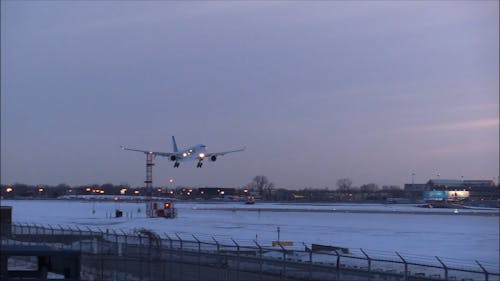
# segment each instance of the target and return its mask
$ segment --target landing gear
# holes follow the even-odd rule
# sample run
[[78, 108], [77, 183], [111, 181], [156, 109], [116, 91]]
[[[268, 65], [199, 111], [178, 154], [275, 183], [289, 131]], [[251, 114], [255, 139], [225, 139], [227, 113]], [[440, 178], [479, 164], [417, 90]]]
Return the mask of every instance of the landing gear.
[[203, 164], [200, 160], [197, 164], [197, 168], [201, 168]]
[[174, 164], [174, 168], [178, 168], [180, 164], [179, 162], [175, 162]]

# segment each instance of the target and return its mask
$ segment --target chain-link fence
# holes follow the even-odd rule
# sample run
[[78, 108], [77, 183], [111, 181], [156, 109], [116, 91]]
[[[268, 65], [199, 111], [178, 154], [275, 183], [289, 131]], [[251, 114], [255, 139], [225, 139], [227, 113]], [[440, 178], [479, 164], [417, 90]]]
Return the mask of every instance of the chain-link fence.
[[469, 262], [458, 260], [422, 256], [400, 253], [324, 247], [319, 250], [312, 245], [305, 244], [288, 246], [278, 243], [273, 247], [257, 241], [238, 241], [231, 239], [222, 239], [217, 237], [173, 234], [158, 234], [146, 229], [137, 229], [131, 232], [75, 226], [60, 226], [25, 224], [12, 224], [10, 228], [2, 227], [2, 244], [19, 245], [41, 245], [82, 251], [81, 276], [83, 280], [454, 280], [469, 281], [473, 280], [498, 281], [500, 277], [498, 265], [475, 261]]

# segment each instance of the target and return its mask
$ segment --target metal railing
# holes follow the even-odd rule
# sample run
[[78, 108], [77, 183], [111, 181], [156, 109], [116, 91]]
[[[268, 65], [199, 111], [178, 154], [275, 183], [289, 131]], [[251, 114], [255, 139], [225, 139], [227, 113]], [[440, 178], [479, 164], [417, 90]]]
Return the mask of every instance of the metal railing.
[[266, 245], [262, 242], [245, 240], [240, 241], [220, 237], [180, 234], [158, 234], [146, 229], [137, 229], [131, 232], [76, 226], [58, 226], [15, 223], [8, 228], [2, 227], [2, 244], [27, 245], [43, 245], [65, 249], [79, 250], [82, 254], [82, 279], [119, 280], [333, 280], [483, 280], [487, 281], [500, 280], [499, 265], [476, 261], [471, 262], [444, 258], [358, 249], [322, 251], [314, 251], [311, 245], [302, 244], [291, 247], [278, 244], [274, 247]]

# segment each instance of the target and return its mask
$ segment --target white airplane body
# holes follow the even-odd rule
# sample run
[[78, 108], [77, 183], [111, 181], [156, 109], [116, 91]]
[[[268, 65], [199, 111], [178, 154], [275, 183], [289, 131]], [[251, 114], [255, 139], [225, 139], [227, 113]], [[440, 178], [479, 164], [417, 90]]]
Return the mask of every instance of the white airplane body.
[[245, 147], [240, 149], [228, 151], [211, 153], [206, 151], [206, 145], [200, 144], [196, 145], [180, 150], [178, 148], [174, 136], [172, 136], [173, 152], [160, 152], [148, 150], [132, 149], [121, 146], [122, 149], [125, 150], [141, 152], [147, 154], [151, 154], [154, 156], [158, 156], [167, 157], [171, 161], [175, 162], [174, 165], [175, 168], [179, 167], [180, 162], [187, 161], [198, 161], [197, 168], [201, 168], [203, 164], [203, 159], [208, 159], [213, 162], [216, 161], [218, 156], [222, 156], [229, 153], [238, 152], [245, 150]]

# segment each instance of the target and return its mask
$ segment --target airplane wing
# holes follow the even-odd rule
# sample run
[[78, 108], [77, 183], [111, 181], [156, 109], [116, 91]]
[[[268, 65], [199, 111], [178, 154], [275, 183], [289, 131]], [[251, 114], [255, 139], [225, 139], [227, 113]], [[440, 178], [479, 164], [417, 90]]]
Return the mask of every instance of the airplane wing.
[[216, 152], [208, 153], [207, 152], [206, 157], [219, 156], [223, 156], [223, 155], [231, 153], [244, 151], [246, 148], [247, 147], [243, 147], [243, 148], [235, 150], [220, 152]]
[[173, 155], [176, 155], [176, 153], [160, 152], [158, 152], [150, 150], [146, 150], [134, 149], [128, 148], [124, 146], [122, 146], [120, 147], [124, 150], [140, 152], [146, 154], [153, 154], [154, 156], [158, 156], [169, 157]]

